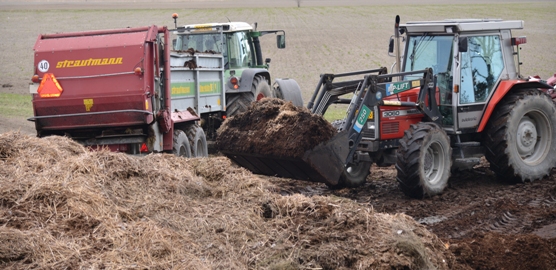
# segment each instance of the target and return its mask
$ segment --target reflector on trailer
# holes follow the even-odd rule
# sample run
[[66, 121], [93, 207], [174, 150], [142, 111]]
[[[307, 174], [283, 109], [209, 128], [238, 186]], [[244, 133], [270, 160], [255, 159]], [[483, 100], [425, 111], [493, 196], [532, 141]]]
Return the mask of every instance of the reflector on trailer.
[[41, 82], [37, 90], [37, 92], [41, 98], [46, 98], [59, 97], [63, 91], [63, 90], [59, 83], [56, 79], [54, 75], [51, 73], [46, 73], [43, 77]]
[[528, 43], [527, 42], [526, 37], [524, 36], [520, 36], [522, 37], [515, 37], [511, 38], [511, 42], [513, 46], [524, 44]]
[[144, 143], [141, 145], [140, 152], [143, 153], [147, 153], [149, 151], [147, 146], [146, 143]]

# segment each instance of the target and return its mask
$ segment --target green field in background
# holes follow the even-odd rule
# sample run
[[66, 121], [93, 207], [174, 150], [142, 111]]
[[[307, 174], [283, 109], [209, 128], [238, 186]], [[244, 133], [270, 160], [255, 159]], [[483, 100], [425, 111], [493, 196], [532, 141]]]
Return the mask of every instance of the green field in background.
[[32, 100], [31, 95], [26, 95], [6, 93], [0, 93], [0, 116], [7, 117], [31, 117], [33, 114], [32, 104]]

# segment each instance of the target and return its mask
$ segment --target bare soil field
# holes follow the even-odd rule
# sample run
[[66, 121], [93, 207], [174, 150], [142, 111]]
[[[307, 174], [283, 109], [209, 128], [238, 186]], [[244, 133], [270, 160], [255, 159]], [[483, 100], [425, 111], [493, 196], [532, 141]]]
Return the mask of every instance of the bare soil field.
[[[138, 158], [103, 152], [90, 152], [63, 138], [33, 139], [33, 126], [24, 119], [0, 116], [0, 258], [0, 268], [29, 269], [87, 268], [228, 269], [556, 269], [556, 171], [542, 180], [524, 184], [508, 185], [497, 182], [486, 161], [472, 170], [452, 174], [449, 187], [442, 195], [420, 200], [406, 198], [397, 186], [394, 167], [373, 167], [365, 185], [355, 189], [330, 190], [323, 184], [254, 175], [233, 165], [223, 157], [187, 161], [164, 154]], [[522, 51], [522, 73], [546, 78], [556, 72], [556, 41], [553, 2], [492, 2], [486, 4], [410, 5], [321, 6], [264, 8], [191, 9], [187, 7], [163, 9], [39, 9], [8, 9], [0, 4], [0, 28], [4, 38], [0, 40], [0, 85], [0, 93], [27, 93], [27, 85], [33, 72], [32, 48], [38, 34], [158, 24], [171, 25], [172, 12], [180, 13], [179, 24], [233, 20], [259, 23], [259, 29], [284, 29], [287, 34], [287, 49], [275, 49], [274, 38], [263, 39], [264, 57], [272, 58], [271, 69], [272, 76], [293, 78], [298, 80], [307, 101], [321, 73], [352, 71], [391, 65], [394, 60], [386, 55], [388, 37], [392, 34], [394, 17], [399, 14], [403, 22], [417, 20], [438, 20], [448, 18], [496, 18], [525, 20], [525, 29], [513, 34], [528, 36]]]
[[[301, 87], [305, 102], [309, 99], [321, 73], [336, 73], [375, 68], [383, 66], [390, 68], [394, 60], [386, 54], [389, 37], [393, 34], [394, 17], [400, 14], [402, 22], [421, 20], [440, 20], [448, 18], [496, 18], [525, 20], [525, 28], [513, 34], [527, 36], [528, 43], [521, 49], [522, 75], [539, 75], [543, 78], [548, 78], [556, 72], [556, 62], [551, 60], [556, 53], [556, 34], [556, 20], [552, 13], [553, 1], [516, 2], [512, 1], [489, 1], [477, 3], [472, 0], [459, 1], [455, 4], [438, 4], [433, 0], [426, 0], [413, 5], [396, 4], [386, 6], [377, 1], [370, 1], [365, 5], [357, 1], [302, 1], [302, 7], [217, 8], [207, 9], [202, 7], [207, 1], [161, 4], [161, 8], [140, 6], [146, 2], [129, 3], [104, 1], [88, 5], [76, 1], [42, 2], [40, 6], [32, 2], [0, 2], [0, 30], [3, 37], [0, 42], [0, 93], [28, 94], [28, 85], [33, 74], [33, 47], [39, 34], [101, 29], [143, 26], [155, 24], [173, 26], [171, 15], [175, 12], [180, 15], [179, 24], [226, 21], [245, 21], [251, 23], [258, 22], [259, 29], [282, 29], [286, 31], [287, 49], [277, 50], [274, 37], [266, 36], [262, 39], [263, 57], [272, 59], [270, 70], [274, 78], [294, 78]], [[26, 132], [33, 132], [33, 126], [23, 118], [8, 122], [5, 116], [0, 115], [0, 132], [10, 130], [4, 126], [10, 123], [22, 123], [14, 126]], [[238, 1], [238, 6], [249, 5], [250, 1]], [[260, 5], [270, 5], [276, 1], [261, 1]], [[118, 4], [117, 8], [111, 9], [111, 4]], [[231, 1], [217, 1], [222, 4]]]

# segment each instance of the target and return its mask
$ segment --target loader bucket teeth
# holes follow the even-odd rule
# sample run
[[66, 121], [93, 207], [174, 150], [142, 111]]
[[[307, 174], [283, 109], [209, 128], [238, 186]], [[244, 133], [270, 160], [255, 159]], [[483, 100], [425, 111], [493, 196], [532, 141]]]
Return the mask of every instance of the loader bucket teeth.
[[330, 140], [317, 146], [313, 149], [305, 152], [302, 158], [283, 157], [271, 156], [249, 153], [242, 153], [226, 151], [220, 151], [238, 165], [246, 168], [255, 174], [259, 174], [296, 179], [301, 180], [326, 183], [332, 185], [336, 185], [344, 168], [345, 158], [348, 153], [347, 132], [340, 132]]

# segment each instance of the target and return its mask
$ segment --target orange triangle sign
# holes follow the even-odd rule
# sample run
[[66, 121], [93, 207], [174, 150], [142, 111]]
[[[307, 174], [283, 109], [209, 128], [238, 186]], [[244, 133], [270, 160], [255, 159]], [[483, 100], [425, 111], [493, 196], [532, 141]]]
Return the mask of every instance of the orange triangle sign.
[[54, 75], [51, 73], [46, 73], [42, 79], [40, 85], [37, 90], [38, 93], [41, 98], [44, 98], [59, 97], [63, 91], [63, 90], [59, 83], [56, 79]]

